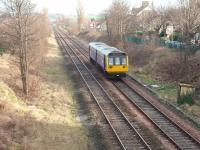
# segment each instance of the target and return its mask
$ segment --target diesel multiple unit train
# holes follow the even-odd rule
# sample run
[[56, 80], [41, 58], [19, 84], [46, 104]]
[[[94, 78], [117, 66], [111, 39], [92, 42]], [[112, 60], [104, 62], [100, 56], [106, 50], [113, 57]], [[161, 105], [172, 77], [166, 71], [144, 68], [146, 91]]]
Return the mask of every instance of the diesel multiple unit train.
[[89, 43], [89, 52], [90, 60], [98, 66], [103, 72], [106, 77], [111, 78], [118, 78], [125, 77], [127, 72], [128, 72], [128, 57], [125, 52], [122, 51], [114, 47], [112, 47], [100, 42], [93, 42]]

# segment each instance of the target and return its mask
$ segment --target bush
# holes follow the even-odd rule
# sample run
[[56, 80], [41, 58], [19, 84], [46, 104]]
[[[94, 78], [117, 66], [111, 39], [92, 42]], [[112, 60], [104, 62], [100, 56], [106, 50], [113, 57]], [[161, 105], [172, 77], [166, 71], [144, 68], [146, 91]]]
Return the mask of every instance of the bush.
[[166, 36], [166, 32], [164, 31], [162, 31], [159, 35], [159, 37], [165, 37]]
[[181, 36], [180, 38], [180, 33], [176, 32], [174, 32], [174, 33], [170, 35], [169, 39], [172, 41], [176, 41], [180, 40]]
[[185, 104], [189, 104], [190, 105], [194, 104], [193, 94], [191, 93], [188, 94], [183, 96], [179, 96], [177, 100], [177, 103], [180, 105]]
[[127, 49], [127, 53], [130, 58], [129, 60], [131, 65], [132, 64], [136, 67], [142, 67], [148, 64], [149, 64], [149, 62], [153, 59], [154, 53], [154, 52], [151, 48], [150, 46], [139, 45], [135, 45], [133, 48], [132, 46]]
[[157, 33], [155, 31], [151, 30], [149, 31], [148, 32], [149, 35]]
[[136, 34], [139, 35], [143, 35], [144, 34], [143, 31], [136, 31]]
[[171, 54], [163, 59], [160, 59], [156, 66], [156, 75], [163, 80], [168, 81], [180, 83], [178, 82], [185, 82], [192, 83], [197, 82], [200, 78], [199, 76], [200, 72], [200, 61], [199, 57], [190, 56], [190, 57], [187, 62], [187, 65], [185, 65], [184, 59], [183, 55], [180, 55], [180, 53], [176, 53], [175, 55]]
[[0, 48], [0, 56], [2, 56], [4, 52], [5, 52], [3, 48]]

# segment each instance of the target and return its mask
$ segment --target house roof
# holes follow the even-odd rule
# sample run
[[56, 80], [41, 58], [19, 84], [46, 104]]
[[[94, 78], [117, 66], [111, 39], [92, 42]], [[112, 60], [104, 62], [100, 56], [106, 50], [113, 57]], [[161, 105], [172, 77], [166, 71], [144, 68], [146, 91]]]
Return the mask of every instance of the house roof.
[[133, 14], [137, 16], [138, 16], [145, 11], [151, 11], [152, 10], [152, 6], [153, 2], [145, 1], [143, 1], [142, 6], [138, 8], [132, 8], [132, 14]]
[[100, 25], [104, 24], [106, 21], [107, 20], [102, 20], [98, 22], [97, 21], [97, 26]]

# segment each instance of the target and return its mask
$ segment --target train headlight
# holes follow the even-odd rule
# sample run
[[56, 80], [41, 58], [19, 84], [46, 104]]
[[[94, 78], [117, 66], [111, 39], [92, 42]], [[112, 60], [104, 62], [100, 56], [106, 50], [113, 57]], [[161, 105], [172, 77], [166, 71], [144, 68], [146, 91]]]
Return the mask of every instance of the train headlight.
[[114, 67], [110, 66], [108, 67], [111, 69]]

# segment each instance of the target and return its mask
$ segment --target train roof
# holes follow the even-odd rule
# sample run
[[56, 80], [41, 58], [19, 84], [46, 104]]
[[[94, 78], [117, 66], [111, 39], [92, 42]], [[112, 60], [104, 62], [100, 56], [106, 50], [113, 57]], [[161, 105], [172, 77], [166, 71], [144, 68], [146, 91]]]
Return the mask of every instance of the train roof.
[[91, 46], [99, 51], [103, 54], [105, 55], [109, 55], [111, 53], [121, 53], [125, 54], [126, 53], [114, 47], [109, 46], [104, 43], [98, 42], [93, 42], [89, 44]]
[[96, 46], [107, 45], [105, 43], [99, 42], [92, 42], [88, 44], [91, 46]]

